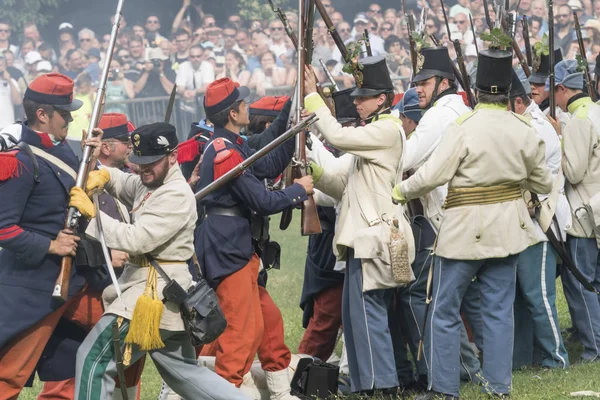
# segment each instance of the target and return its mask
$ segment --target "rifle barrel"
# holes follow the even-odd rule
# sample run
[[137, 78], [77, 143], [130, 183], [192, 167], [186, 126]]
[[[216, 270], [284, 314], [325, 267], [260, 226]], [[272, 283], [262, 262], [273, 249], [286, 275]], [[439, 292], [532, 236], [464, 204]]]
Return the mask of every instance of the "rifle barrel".
[[462, 78], [463, 84], [464, 82], [463, 88], [466, 94], [469, 105], [471, 108], [475, 108], [476, 102], [470, 87], [470, 82], [469, 77], [467, 73], [461, 46], [459, 40], [453, 40], [454, 47], [457, 55], [457, 61]]
[[471, 14], [469, 14], [469, 18], [471, 30], [473, 36], [473, 40], [477, 54], [479, 54], [476, 32], [475, 33], [474, 25]]
[[[98, 92], [95, 99], [88, 129], [88, 134], [92, 135], [92, 131], [97, 127], [100, 118], [112, 56], [115, 48], [124, 0], [118, 0], [117, 8], [115, 13], [114, 20], [108, 47], [99, 83]], [[72, 259], [69, 255], [62, 258], [61, 267], [55, 286], [52, 297], [60, 301], [66, 302], [68, 295], [71, 276], [71, 272]], [[87, 177], [87, 172], [92, 154], [92, 146], [85, 146], [80, 164], [78, 170], [75, 186], [84, 188]], [[69, 207], [64, 227], [71, 230], [75, 233], [77, 231], [80, 215], [77, 209], [73, 207]]]
[[533, 63], [532, 56], [530, 39], [529, 34], [528, 19], [526, 15], [522, 15], [522, 28], [525, 45], [527, 64], [531, 66]]
[[209, 194], [222, 187], [247, 169], [264, 156], [288, 140], [307, 128], [319, 119], [312, 113], [304, 120], [294, 126], [261, 149], [243, 161], [225, 174], [202, 189], [195, 194], [196, 201], [200, 201]]
[[555, 86], [555, 70], [554, 66], [555, 62], [554, 51], [554, 25], [553, 4], [553, 0], [548, 0], [548, 18], [549, 23], [548, 26], [549, 54], [549, 61], [550, 65], [549, 74], [549, 82], [550, 86], [549, 99], [549, 115], [556, 120]]
[[596, 99], [595, 92], [591, 78], [587, 61], [587, 54], [583, 40], [581, 32], [581, 28], [579, 20], [576, 11], [573, 11], [573, 15], [575, 23], [575, 30], [577, 37], [578, 44], [580, 56], [582, 60], [585, 64], [584, 75], [586, 79], [587, 93], [594, 102]]

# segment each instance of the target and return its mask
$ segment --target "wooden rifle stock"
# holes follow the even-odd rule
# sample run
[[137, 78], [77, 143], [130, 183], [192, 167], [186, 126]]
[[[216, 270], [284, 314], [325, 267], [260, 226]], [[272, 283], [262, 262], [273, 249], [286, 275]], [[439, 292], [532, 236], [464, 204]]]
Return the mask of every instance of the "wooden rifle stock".
[[411, 62], [412, 66], [413, 74], [416, 74], [417, 68], [417, 59], [416, 44], [414, 39], [412, 35], [415, 29], [415, 25], [414, 18], [412, 15], [405, 14], [408, 34], [409, 36], [409, 42]]
[[[88, 129], [88, 134], [92, 134], [93, 129], [97, 127], [101, 115], [111, 61], [116, 44], [117, 37], [124, 0], [118, 0], [116, 12], [103, 68], [100, 77], [98, 92], [95, 99]], [[72, 266], [72, 256], [64, 256], [61, 262], [61, 268], [54, 287], [52, 298], [55, 300], [63, 303], [67, 301], [68, 297]], [[81, 162], [78, 169], [75, 186], [84, 189], [87, 178], [88, 169], [92, 156], [92, 146], [85, 146], [83, 153]], [[69, 207], [64, 226], [75, 234], [78, 230], [80, 213], [75, 207]]]
[[577, 37], [578, 44], [580, 56], [582, 60], [585, 64], [584, 75], [586, 80], [586, 84], [588, 95], [595, 103], [596, 99], [596, 93], [593, 82], [590, 75], [589, 68], [587, 60], [585, 45], [582, 38], [580, 23], [576, 11], [573, 11], [573, 15], [575, 23], [575, 30]]

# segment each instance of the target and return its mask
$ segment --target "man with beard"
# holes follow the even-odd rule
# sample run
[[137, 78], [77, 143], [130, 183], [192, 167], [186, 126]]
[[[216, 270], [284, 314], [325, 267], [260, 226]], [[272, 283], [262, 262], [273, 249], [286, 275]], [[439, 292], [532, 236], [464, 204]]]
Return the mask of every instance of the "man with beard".
[[556, 14], [554, 15], [557, 20], [554, 36], [554, 40], [555, 46], [559, 47], [562, 51], [562, 54], [568, 54], [571, 43], [575, 33], [573, 23], [572, 10], [568, 5], [564, 4], [559, 6]]
[[[122, 293], [120, 300], [113, 284], [102, 293], [106, 311], [79, 348], [77, 356], [75, 398], [104, 399], [112, 395], [115, 382], [105, 376], [115, 376], [117, 371], [111, 329], [115, 320], [119, 326], [120, 339], [125, 341], [124, 365], [129, 365], [149, 353], [164, 380], [179, 394], [185, 398], [228, 399], [245, 399], [243, 395], [215, 374], [196, 364], [195, 351], [189, 340], [177, 305], [163, 300], [163, 290], [167, 282], [150, 264], [149, 254], [159, 263], [169, 277], [187, 290], [193, 280], [186, 263], [193, 255], [193, 232], [196, 220], [196, 204], [193, 194], [182, 175], [177, 162], [177, 137], [173, 126], [161, 122], [137, 128], [132, 134], [133, 150], [130, 160], [140, 166], [140, 176], [127, 174], [116, 168], [106, 168], [90, 172], [86, 188], [88, 194], [76, 187], [71, 190], [71, 206], [75, 207], [87, 218], [101, 218], [107, 246], [136, 256], [126, 265], [119, 282]], [[120, 222], [101, 212], [97, 215], [88, 195], [102, 188], [132, 209], [132, 224]], [[153, 321], [146, 315], [155, 315]]]

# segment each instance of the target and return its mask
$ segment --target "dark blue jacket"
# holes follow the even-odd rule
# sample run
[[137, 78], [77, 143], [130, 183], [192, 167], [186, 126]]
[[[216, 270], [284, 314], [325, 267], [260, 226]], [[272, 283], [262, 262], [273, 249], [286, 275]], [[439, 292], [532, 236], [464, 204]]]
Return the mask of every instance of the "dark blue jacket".
[[[288, 166], [294, 151], [294, 140], [291, 139], [261, 159], [237, 178], [224, 187], [210, 194], [200, 202], [200, 206], [208, 208], [213, 207], [222, 207], [227, 208], [238, 207], [247, 211], [252, 210], [261, 215], [275, 214], [287, 208], [301, 204], [307, 197], [306, 192], [300, 184], [294, 184], [284, 190], [272, 192], [265, 188], [263, 180], [277, 177]], [[204, 276], [212, 286], [216, 287], [222, 279], [244, 267], [254, 254], [249, 220], [243, 217], [209, 215], [197, 229], [195, 236], [195, 246]], [[244, 159], [255, 153], [241, 137], [223, 128], [215, 128], [213, 139], [223, 138], [228, 150], [238, 152]], [[201, 178], [196, 190], [200, 190], [214, 181], [214, 170], [216, 151], [211, 141], [205, 148], [203, 160], [200, 171]]]
[[[24, 152], [19, 152], [16, 157], [21, 165], [16, 176], [0, 183], [0, 249], [0, 349], [13, 337], [36, 323], [56, 309], [56, 305], [51, 304], [51, 295], [60, 269], [61, 257], [47, 254], [50, 243], [64, 227], [65, 212], [69, 199], [69, 192], [76, 182], [72, 177], [48, 161], [38, 156], [40, 182], [35, 185], [32, 173], [33, 169], [31, 160]], [[23, 124], [22, 140], [31, 146], [35, 146], [62, 160], [76, 171], [78, 167], [78, 161], [68, 144], [64, 142], [53, 147], [48, 138], [43, 142], [38, 134]], [[83, 276], [78, 275], [76, 268], [73, 268], [69, 296], [79, 291], [85, 283]]]

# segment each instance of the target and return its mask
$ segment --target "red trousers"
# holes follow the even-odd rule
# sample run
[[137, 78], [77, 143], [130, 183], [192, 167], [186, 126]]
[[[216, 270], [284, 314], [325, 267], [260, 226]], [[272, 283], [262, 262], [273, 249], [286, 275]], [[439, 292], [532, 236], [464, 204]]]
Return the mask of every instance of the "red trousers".
[[321, 292], [314, 297], [314, 312], [305, 331], [302, 339], [300, 343], [298, 353], [310, 355], [318, 358], [324, 361], [328, 360], [335, 348], [338, 331], [342, 323], [341, 310], [342, 312], [342, 299], [343, 283], [340, 283]]
[[[217, 373], [232, 383], [239, 387], [245, 374], [249, 371], [257, 351], [263, 370], [271, 372], [279, 371], [288, 367], [291, 359], [291, 353], [284, 340], [284, 327], [281, 312], [270, 296], [266, 289], [257, 285], [255, 281], [258, 292], [259, 310], [263, 323], [262, 333], [258, 347], [250, 356], [250, 364], [246, 363], [247, 359], [240, 357], [237, 360], [240, 366], [243, 362], [244, 367], [239, 374], [234, 375], [235, 382], [226, 376], [222, 375], [218, 366], [223, 365], [219, 360], [220, 356], [218, 350], [220, 346], [228, 347], [228, 343], [223, 343], [223, 340], [238, 340], [243, 339], [249, 341], [249, 338], [245, 338], [243, 333], [238, 337], [229, 336], [226, 338], [223, 337], [229, 328], [230, 318], [223, 307], [219, 294], [219, 290], [225, 281], [222, 282], [217, 289], [220, 304], [226, 316], [228, 323], [228, 327], [224, 333], [214, 342], [202, 348], [200, 355], [205, 356], [217, 356], [216, 367]], [[233, 359], [227, 357], [227, 369], [239, 371], [239, 367], [235, 366]], [[252, 296], [252, 301], [247, 299], [248, 303], [255, 303], [256, 298]], [[236, 319], [244, 316], [237, 315], [232, 317]], [[234, 376], [230, 372], [229, 377]]]
[[200, 356], [216, 356], [215, 369], [216, 373], [237, 387], [241, 386], [244, 376], [250, 369], [255, 355], [259, 347], [263, 334], [264, 324], [260, 304], [257, 280], [260, 261], [256, 253], [246, 266], [225, 278], [216, 289], [219, 304], [227, 320], [227, 327], [218, 339], [212, 343], [203, 347]]
[[[85, 329], [90, 330], [101, 317], [104, 311], [100, 292], [84, 288], [58, 309], [16, 337], [0, 351], [0, 400], [16, 400], [35, 368], [49, 339], [61, 318], [64, 318], [80, 326]], [[59, 400], [72, 400], [74, 396], [74, 378], [65, 381], [53, 382], [46, 382], [43, 390], [38, 399]], [[130, 370], [132, 385], [133, 387], [139, 379], [143, 366], [140, 368]]]

